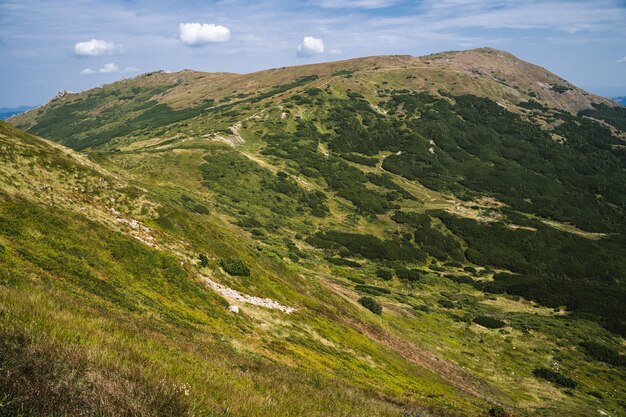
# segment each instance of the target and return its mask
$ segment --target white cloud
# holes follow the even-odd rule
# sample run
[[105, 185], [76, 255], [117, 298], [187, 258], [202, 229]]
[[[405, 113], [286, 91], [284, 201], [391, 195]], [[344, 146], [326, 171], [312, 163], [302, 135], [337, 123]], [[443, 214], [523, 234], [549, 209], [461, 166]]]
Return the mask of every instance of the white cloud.
[[622, 63], [626, 62], [626, 56], [622, 58], [617, 60], [618, 63]]
[[108, 73], [119, 72], [120, 69], [119, 68], [116, 64], [112, 63], [106, 63], [102, 68], [98, 70], [98, 72], [103, 73]]
[[96, 70], [89, 68], [84, 69], [79, 73], [82, 75], [91, 75], [101, 73], [99, 74], [122, 73], [130, 73], [139, 71], [139, 69], [132, 67], [127, 67], [123, 69], [120, 69], [119, 66], [114, 63], [107, 63], [101, 68]]
[[309, 57], [315, 55], [320, 54], [324, 52], [324, 44], [322, 39], [315, 38], [310, 36], [303, 37], [303, 41], [297, 48], [297, 57]]
[[329, 54], [336, 55], [342, 55], [343, 53], [344, 52], [340, 49], [331, 49], [330, 51], [329, 49]]
[[93, 39], [83, 42], [79, 42], [74, 45], [74, 50], [76, 55], [85, 56], [111, 55], [121, 50], [121, 47], [112, 42], [106, 41], [104, 40]]
[[181, 23], [179, 26], [179, 36], [182, 43], [189, 46], [199, 46], [214, 42], [221, 42], [228, 41], [231, 35], [229, 28], [220, 25], [200, 23]]

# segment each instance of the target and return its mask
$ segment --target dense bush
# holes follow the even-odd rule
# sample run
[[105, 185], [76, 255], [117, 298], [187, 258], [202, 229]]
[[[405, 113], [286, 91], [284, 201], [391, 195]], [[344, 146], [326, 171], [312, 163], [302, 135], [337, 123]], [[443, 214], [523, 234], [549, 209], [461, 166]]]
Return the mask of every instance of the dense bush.
[[208, 266], [209, 261], [208, 257], [204, 254], [200, 254], [199, 257], [199, 266], [203, 268]]
[[392, 219], [397, 223], [410, 225], [413, 229], [413, 236], [415, 244], [419, 246], [422, 250], [438, 259], [443, 260], [451, 259], [458, 260], [463, 260], [463, 253], [459, 240], [452, 235], [448, 235], [432, 227], [432, 222], [431, 217], [426, 214], [397, 211], [392, 215]]
[[454, 308], [454, 303], [451, 301], [447, 299], [440, 299], [439, 301], [438, 299], [438, 304], [442, 307], [452, 309], [450, 308]]
[[329, 262], [335, 265], [343, 266], [347, 266], [355, 268], [361, 267], [361, 264], [357, 262], [349, 260], [350, 259], [338, 258], [329, 257], [327, 258], [326, 258]]
[[473, 322], [487, 328], [494, 329], [505, 327], [506, 323], [498, 319], [492, 318], [494, 317], [484, 316], [478, 316], [473, 319]]
[[376, 301], [373, 298], [365, 296], [366, 297], [361, 297], [358, 301], [361, 305], [369, 310], [373, 313], [379, 315], [383, 314], [382, 313], [382, 306]]
[[224, 271], [233, 276], [250, 276], [250, 268], [244, 264], [241, 260], [237, 259], [220, 259], [220, 264]]
[[391, 291], [387, 288], [368, 285], [356, 285], [355, 288], [358, 291], [367, 293], [373, 295], [391, 294]]
[[376, 276], [381, 279], [386, 280], [391, 280], [393, 277], [393, 273], [392, 271], [388, 269], [378, 268], [376, 272]]
[[591, 357], [597, 360], [616, 366], [626, 366], [626, 355], [620, 355], [618, 351], [615, 349], [600, 343], [592, 341], [585, 341], [580, 344], [584, 349], [586, 354]]
[[533, 371], [533, 373], [536, 377], [545, 379], [558, 385], [562, 387], [569, 388], [574, 388], [578, 385], [576, 381], [560, 373], [547, 368], [538, 368]]
[[335, 231], [327, 231], [325, 232], [319, 232], [314, 235], [307, 238], [306, 241], [312, 245], [324, 249], [343, 249], [353, 256], [358, 255], [368, 259], [381, 260], [393, 260], [416, 261], [425, 259], [423, 253], [410, 244], [393, 240], [383, 240], [375, 236]]
[[422, 277], [423, 271], [416, 269], [400, 268], [396, 268], [396, 274], [399, 279], [405, 281], [411, 282], [415, 282], [419, 281]]
[[570, 310], [593, 314], [609, 329], [626, 335], [626, 306], [622, 300], [626, 298], [626, 285], [621, 277], [626, 277], [626, 259], [622, 254], [625, 243], [623, 236], [612, 236], [597, 240], [588, 239], [574, 234], [555, 229], [538, 222], [528, 224], [537, 230], [512, 229], [499, 222], [483, 223], [441, 212], [429, 212], [440, 218], [454, 234], [463, 238], [469, 246], [466, 252], [467, 259], [476, 264], [507, 269], [518, 274], [495, 274], [493, 282], [475, 283], [477, 287], [493, 293], [507, 293], [526, 297], [549, 307], [565, 306]]

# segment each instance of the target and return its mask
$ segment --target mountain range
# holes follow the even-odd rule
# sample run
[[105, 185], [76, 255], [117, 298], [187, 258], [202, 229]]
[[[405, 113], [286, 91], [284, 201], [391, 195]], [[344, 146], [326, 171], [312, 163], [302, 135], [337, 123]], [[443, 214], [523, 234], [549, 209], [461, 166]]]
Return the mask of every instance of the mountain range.
[[11, 117], [24, 112], [26, 111], [35, 108], [32, 106], [19, 106], [21, 107], [9, 108], [5, 108], [7, 107], [0, 108], [0, 120], [5, 120]]
[[152, 72], [78, 93], [64, 93], [0, 126], [0, 415], [283, 416], [439, 416], [620, 415], [626, 412], [624, 337], [626, 333], [626, 192], [626, 107], [587, 92], [547, 70], [500, 50], [484, 48], [421, 56], [381, 56], [275, 69], [252, 73]]

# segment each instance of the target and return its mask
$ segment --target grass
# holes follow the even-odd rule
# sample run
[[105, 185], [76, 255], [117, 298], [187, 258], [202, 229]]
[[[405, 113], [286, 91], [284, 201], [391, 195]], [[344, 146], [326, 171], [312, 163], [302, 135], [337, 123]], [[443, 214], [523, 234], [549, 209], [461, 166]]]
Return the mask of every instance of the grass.
[[[483, 99], [450, 97], [436, 90], [474, 93], [517, 106], [519, 96], [507, 97], [508, 86], [441, 70], [437, 60], [413, 64], [401, 57], [391, 63], [362, 61], [348, 71], [334, 67], [314, 80], [311, 68], [255, 74], [260, 93], [238, 91], [237, 82], [227, 77], [191, 89], [192, 83], [171, 84], [173, 75], [156, 74], [71, 97], [66, 105], [54, 103], [38, 116], [22, 116], [23, 126], [77, 147], [85, 146], [87, 160], [0, 123], [0, 369], [0, 415], [321, 415], [423, 415], [486, 415], [496, 404], [521, 415], [592, 415], [600, 409], [614, 416], [624, 412], [625, 369], [592, 357], [580, 343], [599, 340], [595, 355], [620, 364], [624, 338], [600, 326], [593, 315], [546, 306], [507, 294], [490, 294], [480, 290], [513, 267], [500, 259], [486, 261], [467, 255], [472, 246], [493, 257], [495, 252], [456, 226], [458, 213], [482, 231], [496, 228], [505, 236], [524, 236], [523, 242], [497, 241], [498, 255], [526, 244], [549, 244], [545, 235], [578, 247], [619, 248], [619, 210], [586, 220], [596, 228], [583, 227], [565, 213], [535, 210], [536, 202], [516, 201], [524, 216], [510, 207], [490, 206], [480, 197], [499, 197], [485, 184], [472, 183], [474, 163], [500, 162], [501, 153], [467, 142], [460, 154], [450, 139], [466, 139], [474, 105], [497, 119], [499, 132], [484, 131], [495, 147], [510, 126], [530, 144], [539, 130]], [[238, 316], [227, 312], [228, 302], [203, 286], [197, 272], [243, 293], [271, 298], [297, 309], [291, 316], [244, 304]], [[422, 160], [431, 145], [421, 139], [437, 134], [437, 157], [450, 181], [440, 188], [427, 177], [413, 178], [390, 162]], [[533, 375], [533, 369], [554, 368], [579, 384], [569, 392]], [[118, 218], [138, 220], [148, 227], [158, 247], [144, 245]], [[602, 145], [608, 132], [586, 122], [581, 125], [594, 141], [593, 152], [613, 158], [615, 153]], [[238, 259], [249, 268], [250, 277], [223, 273], [219, 260]], [[115, 103], [135, 86], [143, 101], [108, 111], [102, 104]], [[585, 143], [573, 126], [580, 120], [557, 114], [565, 123], [561, 130], [584, 150]], [[211, 134], [229, 135], [237, 123], [244, 144], [233, 146], [211, 140]], [[383, 314], [370, 314], [358, 301], [363, 294], [375, 299]], [[85, 111], [99, 113], [95, 125], [83, 125]], [[430, 94], [403, 97], [402, 87]], [[606, 235], [587, 231], [606, 227], [614, 229]], [[620, 116], [596, 109], [608, 121]], [[450, 221], [430, 209], [447, 209]], [[499, 326], [480, 326], [486, 316]], [[180, 79], [204, 76], [186, 71]], [[403, 101], [404, 107], [392, 109], [391, 101]], [[401, 221], [396, 211], [414, 216]], [[434, 168], [419, 165], [430, 176]]]

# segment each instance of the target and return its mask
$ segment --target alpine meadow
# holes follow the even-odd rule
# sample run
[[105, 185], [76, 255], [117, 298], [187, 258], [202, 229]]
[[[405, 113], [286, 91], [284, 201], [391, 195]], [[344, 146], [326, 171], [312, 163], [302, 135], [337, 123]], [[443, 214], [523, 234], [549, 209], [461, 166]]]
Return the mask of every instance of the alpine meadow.
[[[76, 93], [62, 91], [47, 103], [0, 121], [0, 416], [221, 416], [403, 416], [626, 416], [626, 106], [586, 91], [547, 70], [499, 49], [484, 47], [419, 56], [384, 55], [305, 64], [251, 72], [156, 71], [133, 75]], [[314, 53], [317, 44], [306, 39], [297, 54]]]

